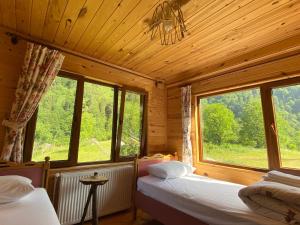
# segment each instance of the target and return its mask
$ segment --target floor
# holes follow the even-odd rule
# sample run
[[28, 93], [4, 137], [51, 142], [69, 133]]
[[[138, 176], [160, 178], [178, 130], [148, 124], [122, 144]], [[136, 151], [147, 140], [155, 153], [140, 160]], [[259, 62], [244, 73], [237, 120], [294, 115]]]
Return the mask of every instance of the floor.
[[[164, 225], [150, 218], [147, 214], [142, 212], [143, 211], [138, 211], [137, 220], [135, 221], [132, 220], [132, 211], [124, 211], [126, 212], [116, 213], [116, 214], [104, 217], [99, 219], [99, 225], [101, 224], [102, 225]], [[91, 225], [91, 223], [87, 222], [89, 223], [85, 223], [85, 225]]]

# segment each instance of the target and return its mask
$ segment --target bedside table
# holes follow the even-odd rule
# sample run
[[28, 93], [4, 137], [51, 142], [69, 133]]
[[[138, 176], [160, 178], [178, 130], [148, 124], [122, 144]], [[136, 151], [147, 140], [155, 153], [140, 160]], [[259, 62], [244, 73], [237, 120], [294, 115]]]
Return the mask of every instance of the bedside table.
[[103, 176], [99, 176], [97, 172], [95, 172], [93, 176], [91, 176], [83, 178], [80, 179], [80, 182], [85, 185], [91, 185], [90, 189], [84, 210], [81, 220], [80, 225], [83, 225], [84, 221], [87, 211], [91, 197], [93, 197], [92, 204], [92, 225], [98, 225], [98, 219], [97, 202], [97, 188], [99, 185], [103, 185], [108, 182], [108, 178], [107, 178]]

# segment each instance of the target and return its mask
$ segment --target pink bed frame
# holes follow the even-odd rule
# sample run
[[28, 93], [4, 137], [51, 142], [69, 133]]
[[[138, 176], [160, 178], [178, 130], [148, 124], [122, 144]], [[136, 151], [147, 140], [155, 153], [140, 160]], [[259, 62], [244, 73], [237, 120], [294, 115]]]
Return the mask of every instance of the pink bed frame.
[[46, 181], [47, 171], [49, 167], [49, 159], [48, 159], [43, 163], [33, 163], [17, 164], [6, 162], [1, 162], [0, 165], [0, 176], [11, 175], [17, 175], [26, 177], [32, 180], [32, 183], [34, 187], [45, 187], [46, 185]]
[[42, 180], [43, 174], [43, 169], [38, 167], [34, 167], [32, 168], [26, 168], [11, 170], [8, 169], [4, 170], [1, 169], [0, 172], [0, 176], [9, 175], [17, 175], [26, 177], [32, 180], [32, 183], [34, 187], [42, 187], [43, 185], [43, 178]]
[[[207, 224], [187, 214], [172, 207], [162, 203], [154, 199], [149, 197], [138, 191], [135, 191], [135, 205], [136, 209], [138, 208], [142, 210], [148, 214], [153, 218], [165, 225], [185, 225], [183, 224], [192, 225], [207, 225]], [[164, 161], [168, 160], [157, 160], [151, 160], [143, 161], [138, 163], [138, 177], [140, 177], [148, 175], [147, 171], [147, 167], [152, 164], [158, 163]]]

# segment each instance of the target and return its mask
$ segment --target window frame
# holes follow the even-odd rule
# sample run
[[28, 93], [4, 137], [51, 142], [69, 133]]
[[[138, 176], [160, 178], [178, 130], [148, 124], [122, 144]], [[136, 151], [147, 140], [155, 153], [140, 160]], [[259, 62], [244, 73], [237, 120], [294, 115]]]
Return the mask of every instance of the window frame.
[[[76, 88], [74, 106], [73, 117], [72, 122], [70, 139], [69, 143], [68, 158], [67, 160], [53, 160], [51, 163], [51, 167], [55, 168], [62, 167], [73, 166], [77, 160], [78, 151], [79, 143], [80, 130], [81, 120], [82, 107], [83, 93], [83, 88], [84, 78], [78, 75], [66, 72], [60, 72], [58, 76], [61, 77], [66, 78], [77, 81]], [[23, 157], [25, 162], [32, 161], [32, 157], [34, 141], [35, 132], [38, 113], [39, 108], [37, 108], [34, 114], [27, 124], [25, 133], [25, 137]]]
[[[140, 150], [139, 155], [144, 156], [147, 151], [146, 135], [147, 115], [148, 92], [143, 89], [141, 89], [129, 86], [120, 86], [116, 84], [104, 83], [104, 82], [85, 77], [80, 75], [64, 71], [60, 71], [58, 76], [78, 81], [77, 82], [74, 105], [74, 109], [71, 132], [69, 145], [68, 160], [59, 160], [51, 161], [51, 168], [59, 168], [82, 165], [102, 164], [116, 162], [132, 160], [135, 157], [120, 157], [119, 154], [120, 150], [117, 145], [120, 136], [121, 139], [122, 130], [119, 131], [118, 126], [118, 118], [123, 116], [124, 110], [118, 114], [119, 98], [119, 92], [121, 89], [121, 93], [126, 95], [126, 91], [134, 92], [141, 95], [143, 100], [143, 112], [141, 124], [142, 128]], [[111, 160], [83, 162], [78, 162], [78, 158], [80, 139], [80, 133], [82, 113], [82, 108], [84, 92], [84, 83], [90, 83], [113, 88], [114, 90], [114, 94], [113, 98], [114, 102], [113, 107], [112, 130], [111, 155]], [[32, 157], [36, 124], [38, 113], [38, 107], [27, 125], [25, 133], [24, 152], [23, 151], [24, 161], [31, 161]], [[121, 105], [125, 103], [121, 101]]]
[[[195, 96], [195, 107], [194, 107], [196, 119], [195, 124], [196, 134], [195, 138], [196, 148], [196, 154], [197, 163], [204, 163], [223, 166], [235, 168], [242, 169], [252, 170], [262, 172], [266, 172], [274, 169], [298, 175], [300, 174], [300, 170], [295, 168], [290, 168], [282, 167], [281, 162], [281, 158], [275, 115], [275, 108], [273, 103], [272, 92], [273, 89], [282, 87], [295, 85], [300, 84], [300, 77], [293, 77], [286, 79], [268, 82], [266, 83], [249, 85], [244, 87], [229, 88], [224, 90], [201, 94]], [[227, 163], [217, 162], [209, 160], [203, 159], [203, 145], [201, 123], [201, 113], [200, 100], [204, 98], [240, 91], [244, 91], [253, 89], [256, 88], [260, 89], [260, 95], [262, 107], [263, 119], [264, 126], [265, 132], [265, 137], [267, 153], [268, 167], [267, 169], [262, 168], [258, 168], [247, 166], [236, 165]]]
[[116, 128], [117, 128], [116, 141], [116, 149], [115, 153], [116, 161], [122, 162], [123, 161], [130, 161], [134, 159], [136, 157], [132, 156], [126, 156], [120, 157], [120, 151], [122, 138], [123, 120], [125, 108], [126, 96], [126, 92], [133, 92], [138, 94], [141, 95], [141, 104], [143, 104], [142, 120], [141, 125], [141, 135], [140, 154], [138, 155], [145, 156], [147, 152], [146, 146], [147, 129], [147, 125], [148, 97], [148, 93], [142, 89], [136, 88], [137, 87], [124, 86], [118, 90], [122, 92], [121, 93], [120, 116]]

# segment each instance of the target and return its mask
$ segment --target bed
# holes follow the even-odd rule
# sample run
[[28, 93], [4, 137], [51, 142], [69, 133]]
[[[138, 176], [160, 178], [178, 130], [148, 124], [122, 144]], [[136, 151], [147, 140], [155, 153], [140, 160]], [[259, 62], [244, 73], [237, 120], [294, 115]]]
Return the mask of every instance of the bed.
[[47, 174], [47, 170], [49, 167], [49, 163], [48, 158], [45, 163], [31, 163], [21, 164], [8, 163], [4, 162], [0, 163], [0, 176], [9, 175], [18, 175], [26, 177], [32, 180], [32, 183], [34, 187], [34, 191], [17, 201], [9, 203], [4, 204], [0, 204], [0, 218], [1, 224], [10, 225], [30, 224], [31, 225], [58, 225], [60, 224], [55, 211], [46, 191], [47, 190], [43, 188], [47, 185], [46, 180]]
[[[242, 202], [238, 196], [238, 191], [245, 186], [213, 179], [193, 174], [179, 178], [165, 180], [147, 175], [144, 170], [146, 169], [142, 162], [138, 171], [139, 177], [137, 181], [137, 189], [135, 195], [135, 207], [141, 209], [157, 220], [166, 225], [179, 225], [183, 224], [196, 225], [230, 225], [234, 224], [245, 225], [283, 225], [283, 223], [278, 222], [257, 214], [252, 211]], [[148, 160], [147, 165], [151, 164]]]

